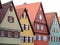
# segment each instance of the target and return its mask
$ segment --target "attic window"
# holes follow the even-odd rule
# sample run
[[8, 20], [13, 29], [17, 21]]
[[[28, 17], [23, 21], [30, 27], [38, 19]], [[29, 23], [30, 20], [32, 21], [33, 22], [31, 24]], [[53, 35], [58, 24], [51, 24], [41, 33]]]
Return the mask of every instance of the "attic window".
[[14, 18], [12, 16], [8, 16], [8, 21], [9, 23], [13, 23], [14, 22]]
[[56, 28], [54, 28], [54, 32], [57, 32]]
[[22, 16], [25, 20], [26, 17], [26, 12], [24, 12]]
[[55, 24], [57, 24], [56, 20], [54, 23]]
[[39, 15], [39, 20], [42, 20], [42, 15]]
[[10, 6], [10, 11], [12, 11], [12, 6]]

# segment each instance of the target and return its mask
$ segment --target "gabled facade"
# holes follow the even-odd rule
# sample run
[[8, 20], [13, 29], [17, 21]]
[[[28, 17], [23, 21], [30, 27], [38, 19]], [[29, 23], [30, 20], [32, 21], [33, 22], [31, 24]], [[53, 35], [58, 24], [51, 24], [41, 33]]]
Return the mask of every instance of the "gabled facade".
[[[47, 39], [48, 39], [48, 34], [49, 34], [48, 27], [47, 27], [47, 22], [46, 22], [46, 19], [44, 15], [44, 12], [42, 6], [42, 4], [39, 1], [38, 3], [32, 3], [32, 4], [24, 4], [24, 5], [20, 5], [15, 7], [16, 9], [19, 9], [19, 8], [26, 8], [28, 13], [28, 15], [34, 30], [35, 36], [34, 36], [34, 45], [48, 45], [48, 40]], [[41, 28], [42, 30], [39, 29], [39, 30], [36, 29], [40, 28], [40, 26], [43, 27]], [[37, 23], [39, 27], [36, 28]], [[40, 20], [41, 18], [42, 20]], [[39, 25], [40, 23], [41, 25]], [[42, 17], [41, 17], [42, 16]], [[42, 26], [41, 25], [42, 25]], [[43, 44], [42, 43], [43, 43]]]
[[[49, 24], [50, 30], [49, 41], [49, 45], [60, 45], [60, 32], [58, 20], [57, 15], [57, 13], [49, 13], [48, 16], [51, 15], [49, 16], [51, 16], [49, 22], [50, 20], [50, 26]], [[50, 17], [47, 17], [47, 19], [48, 18]], [[47, 15], [46, 14], [46, 16], [47, 16]]]
[[0, 45], [19, 45], [20, 43], [20, 39], [19, 41], [20, 37], [19, 39], [20, 35], [21, 29], [19, 20], [18, 19], [17, 15], [13, 2], [11, 1], [4, 4], [1, 4], [1, 0], [0, 3], [0, 7], [1, 5], [0, 10]]
[[20, 45], [33, 45], [33, 39], [34, 33], [30, 20], [28, 15], [27, 10], [26, 8], [21, 8], [16, 10], [20, 21], [21, 23], [21, 25], [23, 32], [20, 33], [20, 38], [21, 42]]
[[[34, 28], [35, 36], [34, 37], [34, 45], [48, 45], [48, 39], [49, 31], [46, 19], [43, 8], [41, 3], [40, 3], [37, 14], [36, 15], [33, 26]], [[34, 27], [34, 26], [35, 26], [36, 27]]]

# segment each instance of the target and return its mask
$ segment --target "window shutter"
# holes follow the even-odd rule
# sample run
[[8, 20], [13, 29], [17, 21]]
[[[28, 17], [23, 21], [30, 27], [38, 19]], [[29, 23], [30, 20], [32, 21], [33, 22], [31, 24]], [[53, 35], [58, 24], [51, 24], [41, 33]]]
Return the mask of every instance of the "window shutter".
[[15, 35], [15, 32], [12, 32], [12, 36], [14, 39]]
[[59, 43], [60, 41], [60, 36], [59, 38]]
[[28, 42], [30, 42], [30, 37], [28, 37]]
[[25, 43], [25, 38], [26, 38], [24, 35], [24, 41]]
[[1, 29], [0, 31], [0, 37], [1, 35]]
[[5, 36], [8, 37], [8, 31], [5, 31]]

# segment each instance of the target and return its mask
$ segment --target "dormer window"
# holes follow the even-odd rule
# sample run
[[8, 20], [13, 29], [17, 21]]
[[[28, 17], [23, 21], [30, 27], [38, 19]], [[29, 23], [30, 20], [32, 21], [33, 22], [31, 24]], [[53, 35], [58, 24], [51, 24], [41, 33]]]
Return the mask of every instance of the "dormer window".
[[8, 16], [8, 21], [9, 23], [13, 23], [14, 22], [14, 18], [12, 16]]
[[42, 20], [42, 15], [39, 15], [39, 20]]
[[26, 12], [24, 12], [22, 16], [25, 20], [26, 17]]

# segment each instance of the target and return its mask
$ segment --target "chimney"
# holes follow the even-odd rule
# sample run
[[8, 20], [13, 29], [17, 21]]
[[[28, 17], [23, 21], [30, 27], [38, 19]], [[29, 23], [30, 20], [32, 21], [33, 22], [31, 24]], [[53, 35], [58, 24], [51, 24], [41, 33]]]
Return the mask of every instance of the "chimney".
[[23, 4], [27, 4], [25, 1]]
[[1, 0], [0, 1], [0, 9], [2, 9], [2, 7]]

